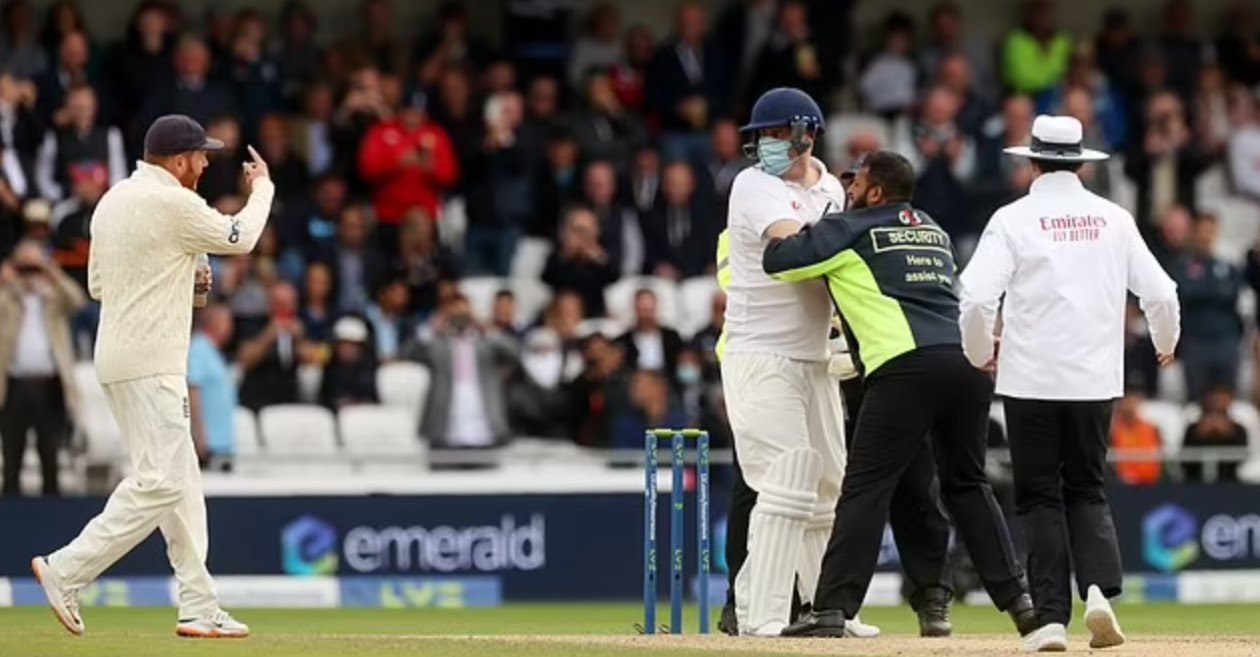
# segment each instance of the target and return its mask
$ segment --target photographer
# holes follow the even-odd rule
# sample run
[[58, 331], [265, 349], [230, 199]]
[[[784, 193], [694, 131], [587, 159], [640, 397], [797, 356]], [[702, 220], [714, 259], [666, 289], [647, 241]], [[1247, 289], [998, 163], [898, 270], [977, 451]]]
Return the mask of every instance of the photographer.
[[77, 284], [46, 257], [40, 244], [28, 240], [19, 244], [10, 260], [0, 265], [0, 437], [3, 441], [3, 495], [20, 495], [20, 473], [29, 430], [35, 430], [43, 477], [43, 495], [59, 496], [57, 452], [65, 442], [78, 407], [78, 395], [73, 376], [74, 358], [68, 321], [86, 302], [85, 296]]
[[963, 219], [969, 215], [965, 210], [964, 186], [969, 182], [976, 168], [975, 145], [957, 123], [961, 100], [956, 93], [944, 87], [936, 87], [929, 92], [923, 104], [919, 121], [913, 130], [914, 149], [899, 149], [912, 155], [911, 159], [918, 173], [916, 200], [923, 209], [938, 220], [947, 231], [958, 237], [979, 232]]
[[566, 212], [559, 248], [550, 255], [542, 276], [542, 281], [550, 286], [557, 292], [568, 290], [575, 292], [581, 297], [588, 317], [601, 317], [605, 315], [604, 288], [617, 280], [619, 273], [618, 267], [610, 261], [606, 252], [600, 245], [600, 228], [597, 218], [589, 208], [576, 206]]
[[[1229, 409], [1234, 400], [1233, 389], [1226, 384], [1210, 389], [1202, 398], [1202, 416], [1187, 428], [1182, 445], [1186, 448], [1245, 448], [1249, 445], [1246, 429], [1229, 416]], [[1237, 481], [1237, 470], [1243, 460], [1235, 459], [1208, 459], [1215, 467], [1205, 467], [1205, 462], [1196, 460], [1182, 464], [1185, 480], [1191, 483], [1225, 483]], [[1212, 469], [1217, 473], [1214, 478], [1206, 476]]]
[[500, 92], [490, 97], [485, 104], [480, 148], [470, 163], [467, 202], [468, 226], [464, 251], [469, 270], [476, 274], [507, 276], [517, 241], [529, 218], [531, 207], [530, 153], [520, 136], [523, 117], [522, 99], [516, 92]]
[[1137, 210], [1135, 217], [1143, 231], [1149, 230], [1154, 217], [1160, 216], [1170, 205], [1179, 204], [1193, 209], [1196, 205], [1195, 183], [1199, 176], [1210, 164], [1210, 160], [1199, 153], [1192, 141], [1192, 137], [1182, 101], [1172, 92], [1160, 92], [1151, 97], [1147, 104], [1144, 134], [1131, 141], [1130, 152], [1125, 161], [1125, 173], [1137, 186]]

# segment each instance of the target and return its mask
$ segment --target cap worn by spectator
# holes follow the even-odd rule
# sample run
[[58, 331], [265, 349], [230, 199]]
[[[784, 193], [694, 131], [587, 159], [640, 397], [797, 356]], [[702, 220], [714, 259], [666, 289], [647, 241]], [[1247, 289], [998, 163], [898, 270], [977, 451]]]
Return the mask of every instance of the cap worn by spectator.
[[333, 334], [337, 341], [341, 341], [359, 343], [366, 343], [368, 335], [368, 330], [365, 324], [360, 318], [350, 316], [340, 318], [335, 324], [333, 330]]
[[26, 222], [30, 224], [49, 224], [51, 219], [52, 211], [52, 206], [46, 199], [36, 198], [26, 202], [23, 207], [23, 215]]
[[158, 156], [167, 156], [194, 151], [218, 151], [223, 149], [225, 145], [221, 140], [209, 137], [203, 127], [193, 119], [184, 115], [173, 114], [160, 117], [149, 127], [144, 140], [144, 149], [146, 153]]

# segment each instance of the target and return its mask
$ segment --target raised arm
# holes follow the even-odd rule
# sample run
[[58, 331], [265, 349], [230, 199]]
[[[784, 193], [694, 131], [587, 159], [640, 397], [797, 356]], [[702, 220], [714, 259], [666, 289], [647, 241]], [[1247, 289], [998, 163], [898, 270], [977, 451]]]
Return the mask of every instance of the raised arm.
[[[852, 234], [843, 217], [822, 220], [813, 226], [805, 227], [786, 237], [772, 236], [763, 254], [763, 268], [768, 275], [785, 282], [795, 282], [821, 276], [838, 266], [847, 253], [852, 240]], [[771, 229], [785, 223], [778, 221]]]
[[967, 267], [961, 274], [960, 313], [959, 321], [964, 351], [969, 361], [977, 368], [986, 367], [994, 357], [994, 333], [1000, 302], [1015, 270], [1014, 258], [999, 216], [995, 216], [989, 222]]
[[191, 202], [180, 205], [187, 208], [178, 219], [178, 238], [186, 252], [197, 254], [203, 253], [219, 255], [246, 254], [253, 249], [262, 233], [270, 214], [275, 188], [270, 178], [267, 166], [255, 149], [250, 145], [249, 151], [253, 159], [244, 165], [247, 183], [252, 185], [252, 191], [245, 206], [239, 213], [230, 216], [221, 213], [211, 207], [193, 193], [188, 191], [190, 198], [197, 198], [199, 202]]

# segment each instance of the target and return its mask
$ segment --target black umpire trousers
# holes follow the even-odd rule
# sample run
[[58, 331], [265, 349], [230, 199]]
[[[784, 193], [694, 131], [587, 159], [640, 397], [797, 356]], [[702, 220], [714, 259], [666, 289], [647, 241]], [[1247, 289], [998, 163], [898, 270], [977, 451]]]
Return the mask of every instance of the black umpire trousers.
[[922, 452], [928, 452], [929, 435], [940, 483], [940, 493], [977, 568], [980, 579], [999, 610], [1005, 610], [1024, 592], [1021, 568], [1014, 555], [1008, 531], [984, 472], [988, 412], [992, 393], [992, 378], [971, 366], [957, 346], [920, 348], [889, 361], [868, 377], [865, 397], [858, 418], [833, 532], [825, 555], [814, 607], [821, 610], [842, 610], [848, 619], [858, 613], [876, 568], [885, 520], [889, 517], [891, 501], [902, 477]]
[[58, 457], [60, 448], [66, 441], [70, 425], [65, 405], [62, 384], [57, 376], [43, 378], [9, 378], [3, 408], [0, 408], [0, 439], [3, 443], [3, 478], [2, 491], [5, 496], [20, 495], [20, 475], [28, 440], [28, 430], [35, 429], [36, 445], [40, 460], [43, 484], [42, 493], [46, 496], [56, 496], [60, 494], [58, 478]]
[[[923, 592], [932, 588], [950, 589], [947, 567], [947, 561], [950, 524], [942, 509], [931, 450], [925, 443], [916, 453], [895, 489], [888, 518], [896, 543], [902, 567], [911, 586], [910, 603], [916, 611], [920, 606]], [[757, 492], [749, 487], [743, 477], [736, 454], [734, 466], [735, 476], [728, 516], [726, 554], [728, 570], [728, 604], [734, 604], [734, 581], [747, 556], [747, 539], [750, 516], [757, 499]], [[865, 395], [865, 385], [859, 377], [841, 383], [846, 413], [846, 450], [852, 449], [857, 418]]]
[[1090, 585], [1097, 585], [1108, 599], [1121, 593], [1122, 571], [1115, 526], [1103, 490], [1113, 401], [1059, 401], [1006, 398], [1004, 404], [1015, 484], [1016, 510], [1028, 545], [1028, 567], [1031, 591], [1040, 623], [1069, 623], [1071, 615], [1071, 579], [1073, 564], [1080, 595], [1084, 597]]

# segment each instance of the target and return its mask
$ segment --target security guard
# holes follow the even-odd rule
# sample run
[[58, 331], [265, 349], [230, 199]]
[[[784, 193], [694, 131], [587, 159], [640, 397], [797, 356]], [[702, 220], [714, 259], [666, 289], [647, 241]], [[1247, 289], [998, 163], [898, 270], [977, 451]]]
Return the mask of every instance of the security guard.
[[[1082, 147], [1082, 126], [1075, 118], [1040, 116], [1034, 122], [1030, 147], [1007, 148], [1006, 153], [1030, 159], [1037, 175], [1027, 196], [998, 210], [987, 225], [971, 262], [962, 276], [961, 325], [966, 355], [975, 366], [997, 370], [996, 391], [1004, 401], [1015, 482], [1016, 507], [1027, 538], [1033, 595], [1042, 629], [1029, 642], [1029, 650], [1064, 650], [1071, 611], [1071, 566], [1075, 565], [1078, 588], [1086, 600], [1085, 622], [1092, 634], [1091, 648], [1120, 645], [1125, 639], [1107, 599], [1120, 594], [1122, 573], [1114, 525], [1103, 490], [1112, 403], [1123, 391], [1123, 329], [1128, 291], [1139, 296], [1162, 364], [1170, 363], [1180, 331], [1176, 286], [1146, 247], [1129, 212], [1084, 188], [1077, 174], [1084, 163], [1107, 159], [1107, 154]], [[1001, 349], [997, 351], [993, 331], [1003, 295]]]
[[823, 277], [833, 301], [842, 315], [867, 386], [831, 535], [811, 612], [784, 630], [784, 636], [843, 636], [846, 620], [857, 615], [872, 577], [893, 492], [901, 476], [931, 434], [944, 501], [968, 547], [984, 585], [998, 608], [1009, 612], [1022, 636], [1034, 632], [1036, 619], [1006, 527], [984, 472], [985, 433], [993, 382], [968, 364], [962, 353], [958, 325], [958, 299], [953, 289], [954, 261], [949, 237], [931, 218], [907, 203], [914, 193], [915, 173], [904, 157], [883, 150], [869, 155], [848, 190], [849, 212], [831, 215], [794, 235], [770, 241], [762, 258], [765, 271], [779, 280], [794, 282]]

